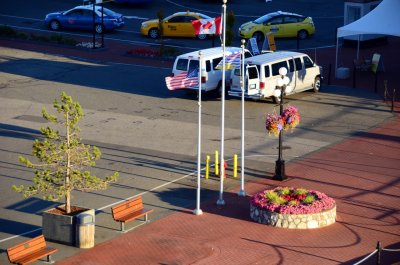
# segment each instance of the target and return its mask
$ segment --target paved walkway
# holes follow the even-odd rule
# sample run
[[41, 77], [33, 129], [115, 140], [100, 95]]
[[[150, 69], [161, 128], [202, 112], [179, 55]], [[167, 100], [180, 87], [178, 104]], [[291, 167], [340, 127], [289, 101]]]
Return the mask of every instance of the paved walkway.
[[[397, 107], [391, 120], [382, 121], [381, 125], [367, 133], [356, 135], [338, 144], [296, 160], [286, 165], [286, 169], [289, 179], [283, 183], [261, 178], [245, 185], [246, 193], [251, 195], [258, 191], [282, 185], [319, 190], [334, 198], [337, 203], [337, 220], [335, 224], [324, 228], [311, 230], [294, 230], [275, 228], [255, 223], [249, 219], [249, 197], [237, 197], [238, 188], [226, 191], [224, 195], [226, 206], [218, 207], [215, 203], [216, 199], [202, 203], [203, 216], [192, 215], [192, 209], [176, 213], [137, 228], [114, 239], [97, 245], [91, 249], [82, 251], [78, 254], [56, 263], [61, 265], [84, 264], [203, 264], [353, 264], [375, 250], [377, 241], [381, 241], [383, 248], [400, 249], [400, 121]], [[134, 58], [125, 56], [115, 49], [126, 49], [126, 46], [111, 46], [102, 51], [90, 52], [75, 49], [45, 48], [47, 52], [98, 60], [114, 60], [125, 63], [134, 63]], [[391, 252], [383, 251], [382, 264], [400, 264], [400, 252]], [[40, 50], [40, 45], [22, 43], [20, 48]], [[154, 63], [154, 60], [144, 60], [139, 63]], [[364, 264], [374, 264], [374, 257]], [[0, 45], [7, 45], [3, 39]]]

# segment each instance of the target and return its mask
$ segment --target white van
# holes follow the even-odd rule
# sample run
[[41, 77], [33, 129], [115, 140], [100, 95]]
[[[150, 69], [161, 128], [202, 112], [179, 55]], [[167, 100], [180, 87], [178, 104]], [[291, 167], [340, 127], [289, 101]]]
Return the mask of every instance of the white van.
[[[277, 52], [267, 53], [255, 56], [245, 59], [245, 75], [244, 94], [245, 98], [258, 99], [263, 99], [272, 98], [277, 104], [280, 100], [280, 88], [277, 87], [277, 81], [280, 77], [279, 70], [282, 66], [287, 68], [287, 75], [290, 81], [286, 88], [285, 95], [288, 95], [311, 89], [315, 92], [319, 91], [321, 84], [322, 72], [322, 68], [314, 63], [308, 55], [303, 53], [287, 51], [279, 51]], [[232, 73], [230, 89], [227, 94], [234, 97], [241, 97], [240, 68], [235, 69]]]
[[[205, 70], [202, 74], [202, 91], [209, 91], [217, 89], [217, 93], [221, 91], [222, 81], [222, 69], [216, 69], [216, 67], [221, 61], [223, 57], [222, 47], [215, 47], [201, 50], [202, 54], [201, 68]], [[195, 69], [199, 67], [199, 51], [195, 51], [180, 55], [176, 58], [173, 66], [172, 75], [175, 76], [182, 72], [190, 72]], [[231, 47], [226, 47], [225, 52], [226, 56], [236, 53], [241, 53], [241, 48]], [[226, 84], [229, 84], [230, 79], [232, 70], [226, 70]], [[253, 56], [248, 50], [245, 50], [245, 58]], [[194, 90], [198, 90], [198, 87], [191, 87], [186, 89]]]

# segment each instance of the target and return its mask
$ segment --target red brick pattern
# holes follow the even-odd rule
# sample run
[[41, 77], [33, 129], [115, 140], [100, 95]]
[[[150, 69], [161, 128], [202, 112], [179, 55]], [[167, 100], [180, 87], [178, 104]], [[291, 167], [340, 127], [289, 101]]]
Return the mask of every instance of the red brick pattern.
[[[106, 243], [101, 244], [90, 250], [59, 262], [60, 265], [85, 264], [232, 264], [332, 264], [355, 263], [374, 250], [379, 239], [386, 248], [399, 248], [400, 229], [399, 225], [400, 213], [399, 184], [400, 170], [400, 120], [396, 118], [364, 135], [353, 138], [287, 165], [287, 172], [289, 179], [284, 185], [320, 190], [337, 200], [337, 223], [324, 228], [308, 230], [283, 229], [262, 225], [249, 220], [249, 199], [236, 196], [238, 189], [232, 190], [224, 194], [225, 207], [217, 207], [214, 200], [202, 204], [203, 216], [194, 216], [191, 209], [186, 212], [179, 212], [141, 227]], [[250, 194], [282, 184], [268, 179], [262, 179], [246, 185], [246, 192]], [[382, 264], [392, 264], [400, 259], [400, 254], [384, 252]]]

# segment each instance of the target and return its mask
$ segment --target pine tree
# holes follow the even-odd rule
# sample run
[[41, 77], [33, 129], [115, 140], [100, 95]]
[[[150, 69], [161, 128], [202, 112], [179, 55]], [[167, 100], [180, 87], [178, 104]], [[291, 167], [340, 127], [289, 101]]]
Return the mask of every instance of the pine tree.
[[83, 144], [79, 136], [80, 129], [77, 122], [85, 115], [79, 103], [75, 101], [63, 91], [60, 97], [60, 102], [55, 99], [53, 105], [59, 115], [50, 115], [43, 106], [42, 114], [45, 119], [60, 126], [65, 130], [65, 136], [62, 136], [58, 130], [48, 127], [40, 129], [44, 139], [40, 140], [36, 139], [33, 144], [33, 154], [39, 162], [33, 163], [25, 157], [20, 156], [19, 161], [36, 171], [33, 178], [33, 185], [26, 187], [13, 185], [12, 188], [17, 192], [22, 193], [25, 198], [39, 194], [41, 194], [43, 199], [51, 201], [57, 201], [65, 197], [65, 209], [66, 213], [71, 213], [71, 192], [74, 190], [84, 191], [99, 190], [105, 190], [111, 182], [115, 182], [119, 176], [118, 172], [103, 179], [91, 174], [87, 169], [95, 165], [95, 161], [101, 158], [101, 152], [97, 147]]

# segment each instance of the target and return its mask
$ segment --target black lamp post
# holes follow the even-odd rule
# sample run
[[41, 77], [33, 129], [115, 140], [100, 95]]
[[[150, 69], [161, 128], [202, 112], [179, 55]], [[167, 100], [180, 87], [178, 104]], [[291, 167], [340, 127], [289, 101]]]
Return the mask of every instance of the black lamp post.
[[[285, 162], [282, 157], [282, 144], [283, 132], [283, 128], [282, 128], [279, 133], [278, 160], [276, 161], [275, 170], [275, 174], [273, 178], [275, 180], [277, 180], [282, 181], [287, 179], [286, 175], [285, 174]], [[287, 84], [289, 83], [289, 78], [285, 75], [287, 74], [287, 70], [284, 66], [279, 69], [279, 73], [281, 77], [282, 78], [278, 79], [277, 85], [280, 89], [280, 114], [282, 117], [283, 111], [283, 104], [284, 96]]]

